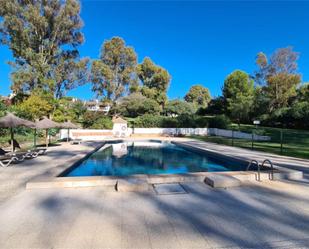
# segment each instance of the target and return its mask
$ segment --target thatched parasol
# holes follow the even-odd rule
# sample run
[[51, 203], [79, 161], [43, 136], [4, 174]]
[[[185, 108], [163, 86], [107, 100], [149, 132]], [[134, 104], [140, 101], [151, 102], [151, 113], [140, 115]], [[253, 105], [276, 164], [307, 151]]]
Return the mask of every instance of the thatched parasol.
[[10, 128], [11, 135], [11, 139], [12, 153], [14, 150], [14, 134], [13, 129], [17, 127], [21, 127], [21, 126], [33, 128], [35, 127], [35, 124], [33, 122], [23, 119], [20, 118], [11, 113], [8, 113], [7, 115], [1, 118], [0, 119], [0, 127], [3, 128]]
[[46, 131], [46, 146], [47, 148], [49, 143], [48, 138], [48, 130], [51, 128], [61, 128], [61, 124], [53, 121], [49, 119], [46, 117], [45, 116], [42, 120], [38, 121], [35, 122], [35, 128], [38, 129], [45, 129]]
[[61, 124], [62, 126], [62, 128], [64, 128], [68, 129], [67, 138], [67, 142], [69, 142], [69, 133], [70, 129], [77, 129], [80, 127], [76, 125], [70, 121], [66, 121], [68, 122], [65, 122]]

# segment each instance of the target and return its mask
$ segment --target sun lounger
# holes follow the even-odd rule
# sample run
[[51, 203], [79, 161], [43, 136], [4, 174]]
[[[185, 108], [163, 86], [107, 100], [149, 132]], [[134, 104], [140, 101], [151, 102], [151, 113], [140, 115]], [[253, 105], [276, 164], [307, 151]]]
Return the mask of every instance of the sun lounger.
[[30, 154], [32, 158], [34, 158], [40, 155], [44, 155], [46, 153], [46, 149], [39, 148], [37, 149], [28, 150], [29, 156]]
[[82, 140], [80, 139], [75, 139], [70, 142], [72, 145], [77, 144], [81, 144]]
[[5, 155], [5, 154], [9, 152], [7, 151], [6, 151], [1, 148], [0, 149], [0, 155]]
[[25, 155], [23, 154], [11, 154], [13, 155], [8, 155], [0, 156], [0, 166], [4, 167], [8, 167], [11, 163], [16, 163], [24, 161], [25, 157]]

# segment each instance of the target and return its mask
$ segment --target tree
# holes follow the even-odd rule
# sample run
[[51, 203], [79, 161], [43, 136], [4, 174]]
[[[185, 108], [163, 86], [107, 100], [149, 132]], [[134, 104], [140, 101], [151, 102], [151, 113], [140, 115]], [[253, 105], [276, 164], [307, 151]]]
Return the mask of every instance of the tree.
[[52, 113], [53, 109], [53, 105], [47, 101], [47, 100], [42, 97], [38, 95], [32, 95], [29, 97], [22, 103], [18, 106], [19, 110], [23, 113], [23, 116], [25, 116], [32, 120], [39, 119], [45, 116], [49, 116]]
[[86, 111], [86, 108], [82, 102], [82, 101], [78, 100], [76, 101], [72, 99], [74, 98], [68, 97], [64, 97], [56, 101], [55, 105], [55, 109], [53, 113], [53, 119], [57, 122], [64, 122], [69, 120], [75, 122], [81, 122], [82, 120], [83, 115]]
[[7, 112], [7, 107], [6, 106], [2, 101], [0, 98], [0, 117], [1, 117], [5, 116], [6, 110]]
[[209, 103], [208, 104], [207, 108], [201, 108], [198, 110], [198, 114], [201, 115], [209, 114], [212, 115], [224, 114], [225, 112], [225, 101], [223, 97], [221, 96], [211, 99]]
[[309, 102], [309, 83], [306, 83], [304, 84], [297, 89], [297, 100], [301, 101], [305, 101]]
[[137, 74], [139, 78], [142, 83], [142, 87], [141, 91], [143, 95], [149, 98], [156, 100], [161, 106], [163, 108], [167, 100], [167, 91], [170, 83], [171, 77], [167, 70], [155, 64], [150, 58], [146, 57], [141, 64], [137, 65]]
[[89, 58], [83, 58], [77, 61], [76, 58], [68, 58], [68, 56], [64, 56], [59, 59], [54, 70], [55, 87], [54, 91], [55, 93], [55, 97], [58, 99], [66, 95], [68, 91], [73, 89], [86, 83], [89, 77], [88, 72], [89, 62]]
[[14, 69], [12, 76], [13, 85], [11, 89], [15, 92], [23, 92], [31, 91], [37, 88], [48, 90], [54, 93], [57, 98], [63, 95], [63, 91], [72, 89], [74, 87], [85, 82], [84, 75], [79, 72], [83, 68], [80, 63], [84, 65], [86, 61], [79, 62], [79, 54], [76, 47], [83, 42], [83, 36], [80, 30], [83, 24], [80, 18], [80, 5], [78, 0], [65, 0], [67, 1], [53, 0], [30, 1], [16, 0], [12, 1], [0, 0], [0, 15], [2, 18], [0, 32], [1, 36], [0, 39], [2, 43], [8, 45], [12, 52], [15, 59], [11, 64]]
[[105, 41], [101, 49], [100, 60], [94, 60], [91, 67], [91, 80], [93, 85], [92, 89], [99, 96], [101, 96], [110, 100], [115, 101], [131, 88], [129, 87], [136, 82], [135, 75], [135, 69], [137, 62], [137, 55], [132, 47], [126, 46], [125, 42], [122, 38], [118, 37], [113, 37], [111, 40]]
[[84, 112], [82, 119], [83, 128], [103, 129], [111, 129], [113, 125], [111, 118], [107, 116], [106, 117], [104, 113], [89, 111], [85, 111], [87, 112]]
[[190, 88], [189, 92], [185, 95], [184, 99], [188, 102], [196, 104], [199, 107], [206, 108], [211, 99], [210, 94], [208, 88], [206, 88], [201, 85], [195, 85]]
[[146, 114], [151, 114], [155, 115], [160, 113], [160, 107], [158, 103], [152, 99], [150, 99], [144, 96], [139, 93], [133, 93], [128, 96], [124, 97], [119, 100], [115, 111], [118, 112], [124, 116], [131, 117], [135, 117]]
[[223, 92], [223, 96], [226, 106], [227, 112], [229, 113], [230, 117], [238, 121], [238, 122], [245, 121], [245, 122], [249, 120], [249, 113], [250, 113], [253, 101], [254, 87], [253, 80], [250, 79], [248, 74], [239, 70], [237, 70], [232, 73], [228, 75], [224, 82]]
[[259, 53], [257, 56], [256, 63], [259, 68], [255, 75], [255, 81], [259, 84], [263, 86], [263, 92], [267, 95], [269, 99], [268, 108], [270, 112], [274, 111], [276, 109], [286, 107], [288, 106], [290, 98], [295, 97], [296, 95], [296, 90], [301, 81], [301, 76], [297, 72], [298, 67], [297, 62], [299, 54], [295, 52], [289, 47], [279, 49], [272, 54], [268, 60], [267, 56], [263, 53]]
[[196, 111], [196, 110], [195, 106], [191, 103], [186, 102], [178, 99], [169, 101], [168, 102], [165, 107], [164, 112], [169, 116], [176, 116], [185, 114], [190, 115], [195, 113]]
[[252, 110], [251, 115], [255, 118], [260, 118], [262, 114], [263, 115], [267, 113], [268, 113], [268, 105], [270, 101], [269, 97], [265, 93], [263, 87], [257, 86], [254, 90], [254, 94]]

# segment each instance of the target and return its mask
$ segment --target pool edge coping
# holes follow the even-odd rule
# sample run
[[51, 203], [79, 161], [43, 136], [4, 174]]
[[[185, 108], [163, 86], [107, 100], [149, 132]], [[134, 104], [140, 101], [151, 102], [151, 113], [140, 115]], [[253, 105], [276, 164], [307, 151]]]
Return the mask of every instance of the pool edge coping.
[[[247, 181], [257, 179], [257, 171], [236, 171], [214, 172], [196, 172], [177, 174], [138, 175], [122, 176], [94, 176], [72, 177], [64, 177], [63, 175], [80, 163], [91, 156], [91, 155], [105, 146], [108, 141], [130, 141], [130, 139], [112, 139], [114, 140], [105, 141], [84, 155], [77, 155], [68, 161], [70, 162], [68, 166], [59, 165], [58, 168], [60, 172], [51, 177], [40, 178], [26, 183], [26, 189], [47, 188], [64, 188], [87, 187], [93, 187], [97, 186], [106, 187], [114, 187], [116, 191], [118, 182], [123, 181], [129, 182], [135, 179], [138, 179], [145, 182], [150, 185], [154, 184], [167, 183], [194, 182], [205, 182], [206, 177], [210, 175], [217, 174], [230, 176], [238, 178], [243, 181]], [[290, 169], [275, 165], [274, 179], [299, 179], [303, 177], [303, 172], [298, 170]], [[243, 163], [248, 163], [246, 160], [228, 155], [224, 155], [220, 152], [196, 146], [185, 144], [185, 141], [176, 141], [170, 140], [169, 142], [183, 147], [187, 147], [212, 154], [214, 156], [220, 156], [227, 159]], [[264, 180], [270, 179], [271, 170], [261, 171], [261, 179]], [[141, 139], [137, 141], [159, 141], [161, 142], [166, 140], [158, 139]]]

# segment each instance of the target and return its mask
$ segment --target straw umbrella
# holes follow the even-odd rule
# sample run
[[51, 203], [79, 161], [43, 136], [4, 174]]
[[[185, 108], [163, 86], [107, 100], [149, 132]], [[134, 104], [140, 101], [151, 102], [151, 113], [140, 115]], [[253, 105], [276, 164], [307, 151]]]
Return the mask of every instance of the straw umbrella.
[[67, 137], [67, 142], [69, 142], [69, 135], [70, 129], [78, 129], [79, 127], [70, 121], [68, 121], [63, 123], [62, 124], [62, 128], [66, 128], [68, 130]]
[[58, 123], [51, 120], [46, 117], [45, 116], [42, 120], [38, 121], [35, 122], [35, 127], [38, 129], [45, 129], [46, 131], [46, 146], [47, 148], [49, 143], [48, 138], [48, 130], [52, 128], [60, 128], [61, 126], [62, 125]]
[[13, 129], [17, 127], [21, 127], [21, 126], [33, 128], [35, 127], [35, 124], [33, 122], [23, 119], [20, 118], [11, 113], [8, 113], [7, 115], [1, 118], [0, 119], [0, 127], [3, 128], [10, 128], [12, 152], [14, 151], [14, 134]]

